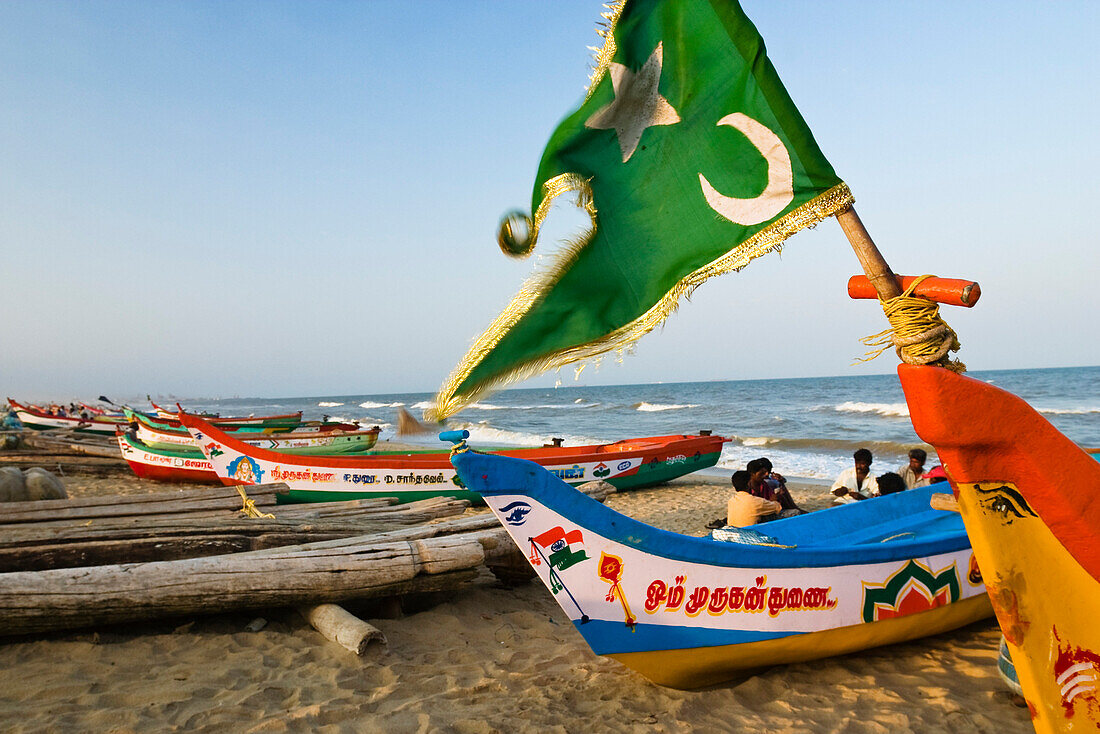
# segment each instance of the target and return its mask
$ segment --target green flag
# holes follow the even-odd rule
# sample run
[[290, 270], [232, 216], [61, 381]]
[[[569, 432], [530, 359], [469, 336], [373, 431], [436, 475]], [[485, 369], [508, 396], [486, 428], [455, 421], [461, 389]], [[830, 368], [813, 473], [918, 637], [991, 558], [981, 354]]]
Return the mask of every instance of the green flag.
[[707, 278], [740, 269], [754, 258], [781, 246], [788, 236], [852, 205], [852, 195], [824, 157], [769, 61], [758, 32], [734, 0], [630, 0], [612, 10], [586, 100], [553, 133], [538, 169], [526, 239], [516, 243], [507, 221], [501, 231], [502, 248], [530, 252], [553, 198], [572, 191], [591, 216], [591, 230], [560, 253], [553, 265], [531, 278], [495, 322], [481, 335], [441, 389], [431, 414], [442, 420], [493, 388], [563, 365], [627, 347], [667, 318], [680, 301]]

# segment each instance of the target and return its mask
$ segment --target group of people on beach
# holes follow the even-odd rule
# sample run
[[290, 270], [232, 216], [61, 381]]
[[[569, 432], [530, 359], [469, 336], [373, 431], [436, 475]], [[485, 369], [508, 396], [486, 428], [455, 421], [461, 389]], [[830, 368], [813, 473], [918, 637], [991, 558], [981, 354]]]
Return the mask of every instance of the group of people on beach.
[[53, 403], [49, 407], [47, 411], [49, 415], [59, 417], [74, 418], [78, 418], [82, 420], [89, 420], [90, 416], [86, 407], [78, 406], [74, 403], [70, 403], [67, 407], [65, 405]]
[[[735, 491], [727, 502], [727, 519], [711, 522], [708, 527], [715, 528], [724, 525], [739, 527], [805, 514], [806, 510], [799, 507], [787, 489], [785, 477], [773, 471], [771, 460], [760, 458], [748, 462], [745, 469], [734, 472], [731, 479]], [[926, 471], [927, 452], [916, 447], [908, 452], [908, 463], [895, 472], [887, 472], [877, 477], [871, 475], [870, 468], [873, 462], [873, 455], [867, 448], [859, 448], [853, 455], [854, 466], [841, 472], [830, 488], [836, 505], [864, 500], [946, 480], [946, 475], [941, 465]]]
[[926, 471], [927, 452], [919, 447], [909, 451], [907, 464], [899, 468], [897, 472], [887, 472], [877, 477], [870, 476], [870, 467], [873, 462], [873, 455], [867, 448], [860, 448], [853, 454], [854, 466], [843, 471], [832, 484], [830, 490], [835, 497], [834, 504], [840, 504], [863, 500], [904, 490], [928, 485], [938, 481], [946, 480], [946, 474], [941, 465]]

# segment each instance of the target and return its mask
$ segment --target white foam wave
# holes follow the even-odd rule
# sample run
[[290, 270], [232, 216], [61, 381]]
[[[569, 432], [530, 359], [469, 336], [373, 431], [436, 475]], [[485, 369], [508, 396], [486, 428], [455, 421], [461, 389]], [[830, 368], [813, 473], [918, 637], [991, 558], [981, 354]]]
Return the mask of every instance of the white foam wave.
[[538, 410], [551, 410], [585, 408], [592, 407], [599, 405], [599, 403], [571, 404], [552, 404], [530, 405], [521, 405], [505, 406], [479, 402], [471, 404], [468, 408], [472, 409], [489, 411], [492, 410], [517, 410], [521, 411]]
[[885, 416], [892, 417], [909, 417], [909, 411], [906, 403], [867, 403], [855, 401], [846, 401], [834, 407], [837, 412], [858, 413], [874, 413]]
[[503, 429], [494, 427], [485, 422], [477, 423], [462, 423], [452, 427], [459, 428], [464, 428], [470, 431], [470, 443], [475, 446], [492, 446], [496, 445], [524, 447], [540, 447], [546, 444], [550, 444], [552, 438], [562, 438], [566, 446], [571, 446], [606, 443], [606, 441], [590, 437], [573, 435], [561, 433], [547, 434], [541, 434]]
[[1035, 408], [1041, 413], [1055, 415], [1087, 415], [1100, 413], [1100, 408], [1092, 407], [1087, 407], [1083, 408]]
[[411, 409], [420, 410], [424, 410], [433, 407], [434, 403], [431, 401], [421, 401], [409, 406]]
[[[765, 456], [772, 461], [776, 471], [788, 477], [797, 477], [831, 482], [843, 471], [853, 466], [850, 453], [816, 452], [809, 453], [770, 447], [763, 451], [757, 446], [730, 443], [725, 445], [716, 468], [733, 471], [745, 468], [748, 461]], [[881, 456], [876, 452], [876, 459], [871, 472], [876, 475], [893, 470], [905, 463], [905, 455]], [[929, 453], [927, 465], [932, 466], [940, 462], [934, 453]]]
[[641, 402], [634, 406], [639, 412], [657, 412], [671, 410], [687, 409], [699, 407], [699, 404], [653, 404], [646, 402]]
[[380, 403], [369, 401], [364, 401], [358, 405], [364, 409], [393, 408], [404, 407], [405, 403], [401, 402], [385, 403]]
[[770, 437], [746, 437], [742, 439], [742, 444], [745, 446], [766, 446], [775, 442], [778, 440]]
[[318, 407], [337, 407], [345, 405], [343, 402], [333, 402], [323, 401], [318, 403]]

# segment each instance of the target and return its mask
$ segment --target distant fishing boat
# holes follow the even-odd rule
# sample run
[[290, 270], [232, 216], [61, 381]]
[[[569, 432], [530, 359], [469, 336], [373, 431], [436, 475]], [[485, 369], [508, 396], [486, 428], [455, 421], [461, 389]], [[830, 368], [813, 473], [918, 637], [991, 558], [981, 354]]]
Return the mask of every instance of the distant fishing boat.
[[[358, 424], [336, 423], [327, 423], [310, 429], [281, 432], [262, 432], [238, 431], [234, 434], [245, 443], [274, 451], [320, 455], [358, 453], [370, 450], [376, 445], [381, 429], [377, 426], [363, 430]], [[201, 455], [201, 451], [186, 429], [158, 428], [136, 419], [132, 425], [136, 425], [136, 438], [143, 444], [151, 448], [172, 450], [189, 449]]]
[[[446, 451], [372, 453], [365, 456], [316, 457], [280, 453], [247, 444], [200, 418], [183, 413], [179, 417], [206, 455], [219, 478], [227, 485], [282, 481], [290, 488], [284, 500], [295, 502], [322, 502], [384, 496], [405, 502], [437, 496], [449, 496], [480, 501], [480, 496], [469, 491], [449, 462]], [[727, 439], [704, 432], [699, 435], [677, 435], [636, 438], [607, 444], [499, 450], [493, 453], [530, 458], [572, 485], [599, 479], [625, 489], [655, 485], [716, 464]]]
[[659, 684], [677, 688], [702, 687], [771, 665], [817, 659], [944, 632], [990, 616], [992, 612], [962, 521], [956, 513], [929, 508], [930, 495], [948, 486], [940, 484], [777, 521], [738, 532], [739, 543], [675, 534], [635, 521], [581, 494], [533, 462], [469, 451], [461, 444], [451, 461], [465, 485], [481, 494], [530, 561], [536, 573], [594, 652], [613, 658]]
[[[179, 409], [174, 410], [159, 405], [148, 396], [147, 397], [155, 412], [156, 417], [163, 419], [175, 420]], [[210, 418], [220, 418], [219, 414], [196, 411], [193, 413], [203, 417]]]
[[[205, 418], [210, 422], [219, 426], [225, 431], [256, 432], [284, 432], [303, 428], [302, 411], [294, 413], [264, 416]], [[128, 408], [123, 408], [127, 421], [136, 421], [149, 427], [164, 430], [183, 430], [180, 422], [176, 416], [156, 418], [138, 412]], [[321, 425], [320, 421], [306, 422], [307, 427], [317, 428]]]
[[27, 427], [35, 430], [66, 429], [79, 433], [110, 436], [114, 434], [117, 427], [125, 421], [121, 417], [90, 415], [86, 418], [75, 416], [53, 414], [43, 408], [22, 404], [11, 398], [7, 398], [8, 403], [15, 412], [20, 421]]

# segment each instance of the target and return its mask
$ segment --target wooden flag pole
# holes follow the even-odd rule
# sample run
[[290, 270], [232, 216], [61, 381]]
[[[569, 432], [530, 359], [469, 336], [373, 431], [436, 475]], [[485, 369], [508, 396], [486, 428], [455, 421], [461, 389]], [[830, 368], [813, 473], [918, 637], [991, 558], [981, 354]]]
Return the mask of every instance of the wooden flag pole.
[[849, 241], [867, 277], [881, 300], [885, 301], [901, 295], [902, 291], [897, 278], [873, 241], [853, 207], [850, 207], [836, 214], [836, 218]]

